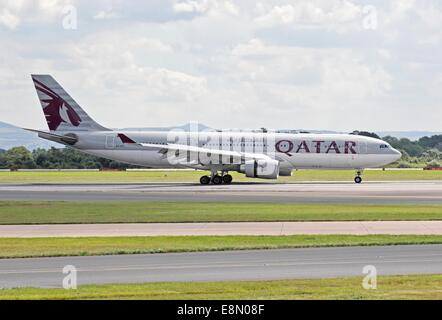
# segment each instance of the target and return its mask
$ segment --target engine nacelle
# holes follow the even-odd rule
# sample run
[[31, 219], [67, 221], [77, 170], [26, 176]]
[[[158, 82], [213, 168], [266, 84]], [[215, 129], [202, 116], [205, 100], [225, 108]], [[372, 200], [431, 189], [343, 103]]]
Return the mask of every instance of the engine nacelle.
[[284, 167], [286, 168], [280, 168], [279, 171], [279, 176], [292, 176], [292, 173], [293, 169], [289, 167]]
[[277, 179], [279, 174], [279, 161], [275, 160], [249, 160], [240, 166], [240, 172], [245, 173], [246, 177], [254, 178], [271, 179]]

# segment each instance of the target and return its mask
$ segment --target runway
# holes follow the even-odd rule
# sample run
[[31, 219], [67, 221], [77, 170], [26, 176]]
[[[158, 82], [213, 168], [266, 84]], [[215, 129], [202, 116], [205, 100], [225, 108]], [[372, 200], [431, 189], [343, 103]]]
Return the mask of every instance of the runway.
[[442, 221], [339, 221], [334, 222], [248, 222], [208, 223], [137, 223], [107, 224], [66, 224], [44, 225], [0, 225], [0, 238], [12, 237], [16, 238], [53, 237], [115, 237], [156, 236], [217, 236], [240, 235], [263, 235], [272, 236], [341, 234], [353, 235], [442, 235]]
[[376, 267], [378, 275], [435, 274], [442, 274], [442, 245], [427, 245], [423, 246], [348, 247], [344, 248], [319, 248], [275, 250], [241, 251], [136, 255], [102, 256], [46, 258], [20, 259], [10, 259], [0, 260], [0, 288], [21, 287], [61, 287], [63, 279], [66, 275], [61, 272], [66, 265], [75, 265], [79, 285], [90, 284], [158, 282], [258, 280], [360, 276], [361, 280], [365, 276], [362, 272], [364, 266], [371, 265]]
[[134, 184], [23, 184], [18, 185], [0, 184], [0, 200], [52, 200], [75, 201], [156, 201], [233, 202], [267, 202], [290, 203], [347, 203], [370, 204], [442, 204], [442, 181], [408, 181], [404, 182], [366, 182], [360, 185], [352, 183], [333, 182], [311, 183], [238, 183], [230, 185], [207, 186], [185, 183], [156, 183]]

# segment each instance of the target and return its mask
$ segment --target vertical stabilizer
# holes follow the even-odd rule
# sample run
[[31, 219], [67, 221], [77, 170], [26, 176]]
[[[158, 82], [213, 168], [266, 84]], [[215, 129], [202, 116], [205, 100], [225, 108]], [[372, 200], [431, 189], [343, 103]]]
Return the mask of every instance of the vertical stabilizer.
[[32, 75], [32, 78], [50, 131], [105, 131], [109, 130], [96, 123], [71, 97], [55, 80], [51, 75]]

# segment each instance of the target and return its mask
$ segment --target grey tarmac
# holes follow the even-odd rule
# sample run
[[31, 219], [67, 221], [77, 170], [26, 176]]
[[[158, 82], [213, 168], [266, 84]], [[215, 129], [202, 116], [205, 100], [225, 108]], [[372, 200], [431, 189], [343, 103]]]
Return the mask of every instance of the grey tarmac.
[[21, 287], [61, 287], [63, 279], [66, 275], [61, 272], [66, 265], [76, 266], [78, 285], [91, 284], [162, 282], [224, 281], [247, 280], [261, 280], [360, 276], [362, 283], [364, 266], [371, 265], [376, 267], [378, 275], [437, 274], [442, 273], [442, 245], [350, 247], [238, 251], [187, 253], [98, 256], [16, 259], [8, 259], [0, 260], [0, 288]]
[[240, 183], [216, 186], [212, 185], [208, 186], [186, 183], [156, 183], [134, 184], [20, 184], [16, 185], [6, 184], [0, 184], [0, 200], [52, 200], [75, 201], [170, 201], [209, 202], [268, 202], [291, 203], [344, 203], [367, 204], [442, 204], [442, 181], [408, 181], [404, 182], [366, 182], [360, 185], [352, 183], [333, 182], [297, 183]]

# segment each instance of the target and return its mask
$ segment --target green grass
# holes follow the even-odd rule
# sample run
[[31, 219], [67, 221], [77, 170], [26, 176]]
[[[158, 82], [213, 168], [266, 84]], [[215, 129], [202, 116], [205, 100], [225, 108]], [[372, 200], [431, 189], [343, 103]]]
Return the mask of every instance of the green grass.
[[166, 222], [228, 222], [251, 221], [340, 221], [383, 220], [442, 220], [442, 205], [367, 205], [335, 204], [331, 205], [313, 204], [237, 203], [175, 202], [126, 202], [122, 201], [108, 202], [77, 202], [43, 201], [0, 201], [0, 224], [44, 224], [77, 223], [133, 223]]
[[7, 289], [0, 290], [0, 299], [119, 299], [225, 299], [347, 299], [433, 299], [438, 300], [442, 299], [442, 275], [420, 275], [418, 276], [382, 276], [378, 277], [376, 290], [366, 290], [362, 288], [362, 277], [322, 279], [306, 279], [271, 281], [263, 281], [188, 283], [157, 283], [135, 284], [101, 285], [93, 285], [81, 286], [76, 290], [37, 288]]
[[[185, 182], [198, 183], [200, 177], [205, 172], [195, 171], [144, 171], [138, 172], [133, 172], [0, 172], [0, 183], [97, 183], [138, 183], [161, 182]], [[378, 181], [425, 180], [442, 180], [442, 171], [412, 170], [389, 170], [385, 171], [377, 170], [367, 170], [364, 174], [365, 181]], [[316, 181], [353, 181], [354, 175], [354, 170], [300, 170], [294, 172], [293, 177], [281, 177], [276, 181], [281, 182]], [[234, 181], [251, 181], [264, 183], [273, 181], [269, 181], [245, 178], [243, 174], [233, 173]]]
[[62, 238], [0, 238], [0, 258], [46, 257], [57, 256], [104, 255], [153, 253], [180, 252], [215, 251], [230, 250], [295, 248], [306, 247], [356, 246], [381, 245], [431, 244], [442, 244], [442, 236], [402, 235], [366, 235], [362, 236], [348, 235], [295, 235], [293, 236], [169, 236], [147, 237], [106, 237]]

